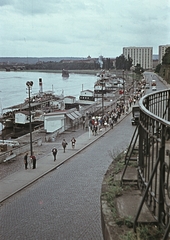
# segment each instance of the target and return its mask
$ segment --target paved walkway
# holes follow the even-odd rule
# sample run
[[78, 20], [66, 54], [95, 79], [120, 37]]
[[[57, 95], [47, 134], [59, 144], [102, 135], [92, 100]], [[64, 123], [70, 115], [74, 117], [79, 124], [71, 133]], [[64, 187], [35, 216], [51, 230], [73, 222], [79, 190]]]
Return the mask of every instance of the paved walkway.
[[[78, 153], [98, 139], [111, 129], [108, 126], [105, 131], [104, 127], [96, 136], [92, 135], [91, 131], [88, 131], [76, 138], [76, 144], [75, 149], [72, 149], [71, 144], [69, 143], [66, 149], [66, 153], [63, 153], [62, 149], [58, 151], [57, 158], [57, 159], [54, 163], [53, 159], [52, 152], [48, 152], [48, 154], [39, 159], [38, 158], [36, 169], [32, 169], [28, 168], [27, 170], [23, 169], [12, 174], [0, 180], [0, 203], [21, 190], [35, 181], [51, 171], [55, 169], [71, 158]], [[118, 122], [119, 123], [126, 115], [122, 115]], [[42, 147], [43, 149], [43, 144]]]
[[[11, 196], [23, 189], [43, 176], [57, 168], [65, 162], [94, 142], [101, 137], [110, 130], [110, 127], [105, 128], [107, 129], [103, 128], [96, 136], [92, 135], [92, 131], [87, 131], [80, 136], [76, 138], [76, 142], [75, 149], [72, 149], [71, 144], [70, 142], [66, 148], [66, 152], [64, 154], [62, 149], [59, 149], [57, 156], [57, 159], [54, 163], [53, 158], [53, 157], [51, 152], [47, 152], [49, 153], [37, 160], [36, 169], [30, 169], [28, 163], [28, 170], [22, 169], [0, 180], [0, 203], [7, 199]], [[120, 118], [116, 124], [117, 124], [124, 119], [127, 115], [125, 114], [120, 116]], [[131, 114], [131, 111], [133, 106], [130, 106], [128, 114]], [[46, 144], [44, 143], [43, 142], [42, 147], [43, 149], [43, 144]], [[55, 145], [56, 147], [56, 143], [55, 141]], [[60, 142], [60, 146], [61, 148], [61, 144]]]

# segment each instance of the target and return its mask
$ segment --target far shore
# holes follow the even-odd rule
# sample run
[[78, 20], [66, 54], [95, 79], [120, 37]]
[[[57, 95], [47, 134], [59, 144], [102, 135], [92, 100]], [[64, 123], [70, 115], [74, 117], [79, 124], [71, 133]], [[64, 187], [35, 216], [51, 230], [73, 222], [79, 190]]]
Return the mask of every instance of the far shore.
[[[69, 70], [68, 69], [69, 73], [82, 74], [91, 74], [95, 75], [99, 72], [101, 71], [99, 70]], [[42, 72], [55, 73], [61, 73], [62, 75], [62, 70], [29, 70], [30, 72], [34, 72], [34, 71], [38, 72]]]
[[[101, 71], [101, 69], [91, 70], [81, 70], [77, 69], [79, 70], [68, 70], [70, 74], [90, 74], [95, 75]], [[39, 72], [54, 73], [61, 73], [62, 75], [62, 70], [18, 70], [17, 73], [18, 71], [21, 72], [19, 71], [26, 72]], [[115, 73], [115, 70], [110, 70], [110, 73]], [[5, 68], [4, 70], [0, 70], [1, 71], [6, 71]], [[10, 70], [13, 71], [15, 70]]]

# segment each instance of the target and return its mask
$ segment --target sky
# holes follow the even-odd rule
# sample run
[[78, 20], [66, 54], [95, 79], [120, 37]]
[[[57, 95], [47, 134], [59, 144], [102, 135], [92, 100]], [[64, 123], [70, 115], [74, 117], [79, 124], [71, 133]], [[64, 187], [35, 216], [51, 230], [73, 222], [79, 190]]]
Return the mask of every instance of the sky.
[[0, 56], [4, 57], [96, 57], [103, 56], [104, 58], [109, 57], [115, 57], [120, 56], [123, 52], [123, 47], [128, 47], [132, 46], [139, 47], [153, 47], [153, 54], [158, 54], [158, 49], [159, 45], [163, 45], [170, 44], [170, 0], [87, 0], [0, 0]]

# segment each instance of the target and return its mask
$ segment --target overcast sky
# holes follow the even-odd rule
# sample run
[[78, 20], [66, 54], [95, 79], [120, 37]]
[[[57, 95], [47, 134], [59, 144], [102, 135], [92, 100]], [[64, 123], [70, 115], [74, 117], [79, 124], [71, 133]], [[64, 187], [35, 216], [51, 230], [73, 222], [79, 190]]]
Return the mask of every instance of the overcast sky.
[[153, 47], [153, 53], [158, 55], [158, 46], [163, 45], [170, 44], [170, 0], [87, 0], [0, 0], [0, 57], [86, 57], [89, 55], [92, 57], [97, 57], [101, 55], [104, 57], [116, 57], [123, 53], [123, 47], [135, 46], [138, 47]]

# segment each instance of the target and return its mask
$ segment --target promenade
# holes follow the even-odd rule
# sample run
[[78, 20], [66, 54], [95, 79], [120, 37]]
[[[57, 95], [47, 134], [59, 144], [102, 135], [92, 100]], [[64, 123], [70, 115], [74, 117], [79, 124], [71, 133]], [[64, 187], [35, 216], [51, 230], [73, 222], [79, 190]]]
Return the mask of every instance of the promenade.
[[[105, 134], [110, 130], [110, 126], [105, 129], [104, 126], [101, 132], [100, 130], [96, 136], [92, 135], [92, 131], [87, 131], [83, 133], [83, 134], [76, 138], [76, 142], [75, 149], [72, 149], [71, 143], [70, 142], [67, 146], [66, 151], [64, 154], [61, 144], [61, 142], [55, 142], [50, 144], [51, 147], [45, 155], [43, 155], [45, 142], [42, 143], [42, 146], [39, 147], [39, 155], [41, 155], [42, 153], [42, 156], [38, 158], [36, 166], [36, 169], [30, 169], [28, 164], [28, 168], [26, 171], [24, 168], [24, 163], [22, 168], [16, 172], [9, 175], [1, 179], [0, 184], [0, 200], [1, 204], [2, 202], [23, 189], [31, 184], [40, 178], [59, 167], [71, 158], [73, 157], [81, 151], [97, 140]], [[52, 146], [56, 146], [58, 150], [57, 159], [56, 161], [53, 160], [53, 156], [51, 150]], [[127, 116], [125, 115], [121, 115], [120, 120], [119, 118], [117, 124], [124, 119], [123, 118]], [[67, 139], [67, 132], [65, 135], [65, 139]], [[130, 110], [129, 113], [130, 115]]]

